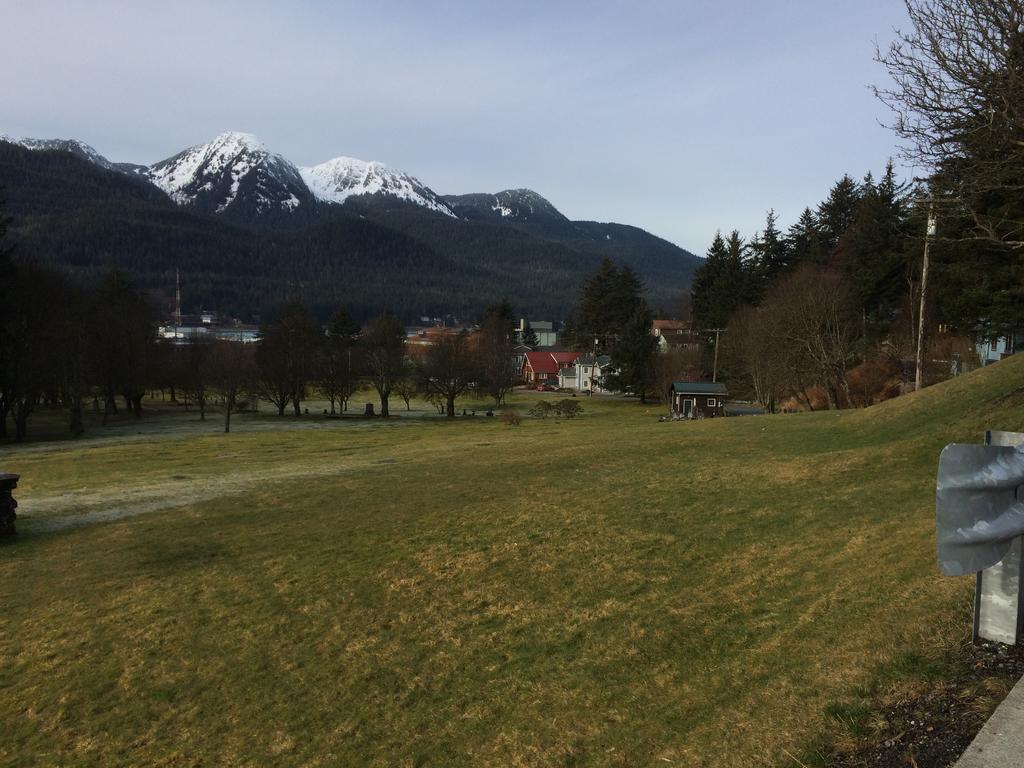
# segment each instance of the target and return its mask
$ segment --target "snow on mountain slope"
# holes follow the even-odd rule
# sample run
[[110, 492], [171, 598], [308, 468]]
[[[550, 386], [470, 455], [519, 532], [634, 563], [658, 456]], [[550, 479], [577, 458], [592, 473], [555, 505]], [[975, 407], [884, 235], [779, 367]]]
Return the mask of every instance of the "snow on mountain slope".
[[0, 141], [16, 144], [33, 151], [66, 151], [88, 160], [105, 169], [114, 170], [116, 166], [89, 145], [81, 141], [70, 139], [43, 139], [25, 138], [17, 139], [0, 133]]
[[266, 213], [291, 213], [304, 206], [312, 210], [316, 202], [343, 204], [352, 196], [389, 197], [410, 202], [441, 214], [456, 217], [451, 208], [432, 190], [414, 177], [378, 162], [369, 162], [349, 157], [338, 157], [318, 165], [299, 168], [281, 155], [271, 152], [252, 134], [227, 131], [208, 143], [195, 146], [148, 167], [125, 163], [112, 163], [83, 141], [58, 139], [15, 139], [0, 133], [0, 139], [33, 150], [63, 150], [84, 158], [103, 168], [146, 179], [165, 193], [177, 204], [207, 213], [228, 214], [233, 218], [254, 221]]
[[208, 212], [244, 211], [255, 215], [271, 211], [288, 211], [313, 200], [296, 167], [280, 155], [269, 152], [254, 135], [237, 132], [229, 132], [220, 135], [208, 144], [198, 145], [151, 166], [146, 174], [150, 181], [167, 193], [176, 203]]
[[318, 165], [299, 168], [299, 172], [306, 185], [319, 201], [341, 204], [351, 197], [361, 195], [385, 195], [408, 201], [446, 215], [455, 216], [450, 208], [431, 190], [414, 177], [390, 168], [379, 162], [369, 162], [349, 157], [338, 157]]
[[490, 220], [497, 219], [509, 222], [540, 223], [551, 225], [568, 225], [572, 223], [546, 199], [532, 190], [519, 188], [506, 190], [492, 194], [477, 193], [460, 195], [446, 195], [441, 199], [458, 215], [465, 218]]
[[500, 214], [503, 219], [509, 217], [526, 221], [531, 220], [544, 220], [567, 221], [566, 217], [559, 211], [545, 198], [532, 190], [519, 188], [515, 189], [505, 190], [494, 195], [494, 202], [490, 209]]

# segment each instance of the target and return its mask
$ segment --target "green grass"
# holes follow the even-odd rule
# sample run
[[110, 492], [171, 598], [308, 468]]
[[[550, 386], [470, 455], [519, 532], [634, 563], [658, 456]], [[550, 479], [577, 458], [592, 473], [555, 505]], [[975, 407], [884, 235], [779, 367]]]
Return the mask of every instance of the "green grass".
[[[23, 534], [0, 550], [0, 765], [613, 765], [787, 765], [856, 701], [882, 668], [936, 656], [968, 635], [972, 580], [940, 577], [934, 559], [934, 475], [939, 449], [953, 440], [978, 441], [984, 428], [1024, 430], [1024, 355], [965, 377], [865, 411], [659, 424], [660, 408], [615, 401], [585, 401], [583, 418], [506, 427], [497, 419], [333, 423], [329, 428], [250, 431], [178, 435], [172, 430], [157, 435], [0, 449], [0, 468], [22, 473]], [[47, 521], [108, 509], [148, 506], [158, 512], [46, 533]]]

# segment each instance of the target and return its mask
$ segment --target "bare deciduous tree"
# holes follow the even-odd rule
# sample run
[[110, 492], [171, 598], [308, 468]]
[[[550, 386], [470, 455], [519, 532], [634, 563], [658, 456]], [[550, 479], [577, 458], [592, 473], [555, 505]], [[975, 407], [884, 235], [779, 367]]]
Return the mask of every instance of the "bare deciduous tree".
[[774, 411], [781, 400], [793, 396], [810, 409], [813, 405], [808, 393], [814, 385], [824, 389], [829, 408], [837, 408], [849, 401], [846, 371], [854, 360], [858, 335], [857, 317], [851, 314], [848, 290], [838, 274], [822, 268], [808, 265], [785, 277], [771, 289], [760, 307], [745, 307], [734, 314], [724, 338], [723, 364], [734, 377], [747, 382], [756, 400], [768, 410]]
[[385, 418], [389, 416], [389, 399], [396, 380], [405, 375], [405, 329], [396, 316], [388, 311], [374, 319], [361, 340], [362, 358], [372, 385], [379, 395], [381, 406], [380, 415]]
[[826, 390], [829, 408], [839, 408], [848, 398], [846, 373], [850, 364], [856, 357], [855, 350], [858, 337], [858, 319], [851, 315], [848, 288], [837, 273], [824, 269], [808, 266], [798, 270], [778, 284], [771, 292], [765, 304], [770, 312], [774, 312], [783, 325], [779, 327], [779, 333], [788, 353], [797, 356], [790, 361], [796, 371], [805, 370]]
[[411, 400], [416, 395], [419, 390], [419, 385], [416, 379], [411, 376], [403, 376], [396, 379], [393, 386], [393, 390], [402, 400], [405, 404], [407, 411], [411, 411]]
[[1024, 4], [1019, 0], [904, 0], [913, 29], [899, 33], [895, 42], [875, 55], [892, 76], [892, 86], [875, 89], [876, 95], [892, 109], [896, 117], [892, 128], [905, 141], [904, 154], [911, 162], [932, 172], [932, 189], [968, 215], [974, 225], [974, 236], [1018, 248], [1024, 247], [1024, 207], [1020, 202], [1024, 188]]
[[229, 434], [232, 415], [236, 409], [239, 401], [253, 387], [256, 376], [256, 368], [254, 352], [250, 345], [226, 341], [216, 341], [212, 346], [209, 357], [209, 377], [211, 385], [224, 401], [224, 431]]
[[209, 390], [210, 386], [209, 376], [213, 343], [210, 339], [196, 338], [191, 340], [180, 357], [182, 386], [187, 397], [193, 400], [199, 408], [201, 421], [205, 421], [205, 414], [210, 394]]
[[468, 333], [464, 331], [457, 334], [444, 336], [428, 349], [418, 365], [420, 381], [424, 391], [434, 393], [445, 402], [445, 412], [447, 417], [455, 417], [455, 399], [468, 389], [475, 378], [476, 368], [473, 352], [470, 346]]
[[495, 407], [499, 407], [513, 387], [515, 373], [512, 354], [514, 334], [512, 310], [506, 301], [488, 308], [480, 330], [475, 339], [479, 373], [478, 385], [481, 391], [493, 398]]

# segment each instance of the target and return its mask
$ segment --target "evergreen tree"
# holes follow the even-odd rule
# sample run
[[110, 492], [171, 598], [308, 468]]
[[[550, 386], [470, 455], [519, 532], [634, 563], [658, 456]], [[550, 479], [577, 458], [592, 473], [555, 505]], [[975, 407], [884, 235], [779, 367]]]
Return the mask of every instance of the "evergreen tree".
[[822, 263], [824, 250], [822, 238], [815, 215], [810, 208], [805, 208], [796, 222], [788, 229], [785, 240], [786, 246], [789, 257], [789, 266], [793, 267], [803, 264], [809, 264]]
[[817, 221], [823, 244], [826, 258], [830, 257], [842, 237], [854, 222], [860, 198], [860, 187], [849, 175], [845, 175], [834, 184], [827, 198], [818, 206]]
[[725, 241], [718, 232], [708, 251], [707, 261], [695, 276], [693, 287], [694, 322], [702, 329], [719, 328], [724, 327], [732, 313], [743, 303], [746, 287], [744, 260], [747, 246], [737, 230], [733, 230]]
[[717, 316], [717, 310], [715, 306], [715, 285], [724, 268], [727, 257], [726, 245], [720, 231], [716, 231], [715, 236], [706, 253], [706, 260], [695, 273], [691, 286], [691, 301], [693, 322], [696, 328], [709, 327], [715, 327], [713, 316]]
[[3, 187], [0, 187], [0, 271], [9, 265], [9, 260], [10, 256], [13, 251], [13, 246], [9, 246], [4, 243], [11, 222], [11, 218], [5, 214], [6, 206], [6, 202], [3, 197]]
[[612, 350], [610, 364], [612, 371], [606, 378], [605, 387], [630, 393], [640, 398], [641, 403], [646, 403], [647, 394], [653, 390], [656, 376], [655, 365], [658, 347], [656, 338], [651, 332], [652, 316], [645, 302], [640, 301], [635, 307], [631, 316], [622, 328], [620, 338]]
[[771, 284], [778, 276], [787, 270], [789, 266], [789, 252], [785, 241], [777, 225], [777, 216], [774, 209], [767, 211], [765, 227], [757, 239], [756, 244], [751, 243], [752, 258], [757, 265], [758, 274], [764, 286]]
[[618, 273], [612, 259], [605, 257], [601, 262], [596, 273], [585, 282], [572, 321], [573, 345], [585, 343], [587, 339], [600, 338], [604, 345], [615, 330], [611, 317], [615, 314], [614, 302]]
[[633, 269], [626, 265], [622, 265], [615, 277], [610, 303], [613, 309], [612, 320], [616, 327], [621, 328], [633, 315], [642, 302], [643, 284]]
[[594, 339], [598, 340], [601, 349], [607, 351], [612, 349], [616, 341], [642, 301], [643, 286], [635, 272], [627, 266], [618, 269], [610, 259], [604, 258], [594, 275], [584, 285], [571, 324], [571, 343], [579, 349], [591, 349]]
[[5, 215], [5, 203], [0, 197], [0, 438], [7, 437], [7, 418], [11, 405], [6, 385], [4, 386], [5, 372], [10, 366], [9, 356], [12, 344], [12, 305], [11, 298], [13, 270], [10, 259], [10, 250], [4, 243], [10, 219]]
[[896, 181], [891, 160], [880, 182], [876, 184], [870, 174], [865, 178], [856, 214], [856, 221], [846, 235], [841, 250], [844, 273], [851, 295], [864, 320], [865, 328], [869, 324], [882, 331], [886, 329], [897, 309], [904, 301], [905, 282], [902, 278], [906, 270], [905, 249], [906, 243], [903, 230], [905, 214], [902, 188]]
[[[539, 343], [539, 339], [536, 333], [532, 328], [527, 320], [525, 328], [522, 335], [522, 343], [531, 347], [536, 347]], [[569, 334], [571, 338], [571, 332]]]

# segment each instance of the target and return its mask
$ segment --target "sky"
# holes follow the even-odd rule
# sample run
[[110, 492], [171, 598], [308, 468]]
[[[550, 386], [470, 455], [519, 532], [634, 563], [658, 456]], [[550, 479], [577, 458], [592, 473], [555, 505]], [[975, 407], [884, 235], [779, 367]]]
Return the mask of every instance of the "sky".
[[637, 225], [702, 255], [717, 229], [753, 235], [773, 207], [787, 228], [805, 206], [815, 206], [842, 174], [880, 173], [897, 148], [887, 112], [868, 87], [886, 82], [886, 71], [873, 60], [876, 41], [884, 47], [907, 21], [901, 0], [843, 0], [620, 2], [365, 1], [294, 0], [288, 3], [222, 1], [0, 0], [0, 132], [19, 137], [81, 139], [112, 160], [150, 164], [230, 130], [254, 133], [272, 150], [303, 166], [344, 155], [382, 162], [414, 175], [441, 195], [527, 187], [538, 192], [571, 218]]

